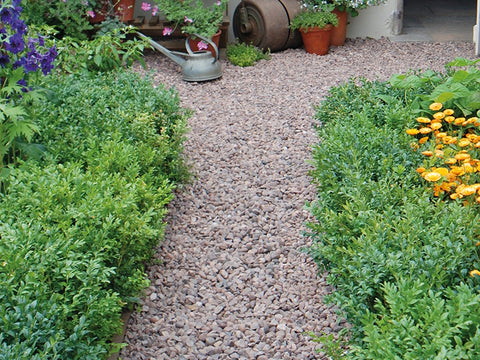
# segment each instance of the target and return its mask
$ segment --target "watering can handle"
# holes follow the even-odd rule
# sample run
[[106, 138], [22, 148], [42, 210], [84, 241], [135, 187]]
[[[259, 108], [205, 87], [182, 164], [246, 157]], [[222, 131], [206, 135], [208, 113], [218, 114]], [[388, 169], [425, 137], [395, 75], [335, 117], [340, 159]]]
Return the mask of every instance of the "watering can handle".
[[[215, 43], [214, 44], [211, 40], [197, 34], [193, 34], [194, 36], [199, 38], [204, 41], [205, 41], [211, 45], [215, 51], [215, 61], [218, 61], [219, 59], [219, 52], [218, 48]], [[191, 56], [193, 53], [189, 44], [189, 40], [191, 36], [188, 36], [186, 40], [186, 47], [187, 51]]]

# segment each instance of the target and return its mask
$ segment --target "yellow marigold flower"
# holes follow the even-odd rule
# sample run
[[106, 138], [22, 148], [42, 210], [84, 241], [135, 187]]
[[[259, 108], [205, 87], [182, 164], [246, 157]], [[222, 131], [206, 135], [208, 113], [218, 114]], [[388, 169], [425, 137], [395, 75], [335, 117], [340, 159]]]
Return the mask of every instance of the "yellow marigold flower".
[[475, 122], [479, 121], [478, 117], [472, 117], [467, 120], [469, 124], [475, 123]]
[[412, 142], [411, 144], [410, 142], [410, 146], [414, 151], [417, 150], [418, 150], [419, 146], [416, 142]]
[[458, 145], [461, 147], [465, 147], [470, 145], [471, 144], [470, 140], [466, 138], [463, 138], [459, 140]]
[[455, 181], [457, 181], [457, 175], [455, 173], [451, 172], [449, 172], [446, 176], [446, 177], [449, 182], [450, 186], [455, 187], [457, 185]]
[[440, 185], [436, 184], [435, 184], [433, 188], [433, 194], [436, 198], [437, 197], [442, 193], [444, 192], [441, 187]]
[[442, 112], [438, 112], [434, 114], [433, 113], [433, 118], [439, 120], [443, 119], [446, 115]]
[[449, 172], [450, 171], [446, 168], [442, 167], [438, 168], [433, 168], [432, 171], [434, 171], [438, 173], [443, 176], [446, 176]]
[[430, 137], [426, 136], [419, 139], [419, 144], [423, 144], [425, 143], [430, 139], [428, 138]]
[[445, 132], [438, 132], [434, 135], [438, 138], [443, 138], [447, 136], [447, 133]]
[[475, 172], [475, 169], [471, 164], [467, 163], [463, 165], [465, 173], [471, 173]]
[[459, 196], [459, 195], [455, 193], [451, 193], [453, 194], [450, 194], [450, 198], [453, 200], [457, 199]]
[[408, 135], [417, 135], [419, 132], [419, 130], [417, 129], [407, 129], [406, 132]]
[[454, 121], [454, 125], [459, 125], [463, 124], [466, 120], [464, 117], [459, 117], [461, 118], [456, 118]]
[[454, 114], [454, 110], [452, 109], [446, 109], [443, 111], [445, 115], [449, 116]]
[[476, 275], [480, 276], [480, 271], [479, 271], [475, 269], [475, 270], [470, 271], [470, 276], [474, 277]]
[[463, 196], [468, 196], [472, 195], [476, 193], [476, 189], [475, 188], [471, 186], [467, 186], [463, 184], [462, 184], [457, 187], [456, 192]]
[[443, 119], [448, 123], [451, 123], [455, 121], [455, 117], [453, 116], [447, 116]]
[[415, 120], [417, 120], [417, 122], [424, 123], [430, 123], [431, 121], [431, 120], [425, 117], [419, 117]]
[[452, 165], [456, 163], [457, 161], [457, 159], [453, 158], [449, 158], [445, 160], [445, 164]]
[[454, 156], [456, 160], [463, 161], [471, 158], [472, 157], [468, 154], [469, 153], [461, 152], [459, 153]]
[[440, 129], [442, 126], [442, 124], [438, 122], [434, 122], [436, 123], [432, 123], [430, 126], [431, 129], [436, 130]]
[[422, 134], [427, 134], [433, 131], [432, 130], [432, 129], [428, 127], [424, 127], [420, 129], [419, 128], [419, 133]]
[[435, 152], [435, 156], [441, 158], [443, 157], [444, 153], [442, 150], [438, 149], [436, 149]]
[[465, 137], [473, 143], [479, 142], [480, 138], [479, 136], [475, 134], [469, 133], [470, 134], [466, 134]]
[[442, 176], [440, 173], [432, 171], [432, 172], [425, 173], [423, 176], [425, 180], [431, 182], [435, 182], [442, 178]]
[[457, 138], [455, 137], [450, 136], [446, 136], [442, 138], [443, 143], [446, 144], [455, 144], [457, 142]]
[[444, 191], [450, 192], [453, 186], [454, 187], [455, 187], [455, 183], [453, 182], [443, 182], [441, 185], [441, 189]]
[[435, 102], [431, 104], [430, 103], [429, 109], [433, 111], [437, 111], [441, 109], [443, 107], [442, 103]]
[[460, 176], [464, 175], [465, 173], [463, 167], [457, 166], [452, 166], [451, 170], [450, 171], [453, 175]]
[[429, 157], [433, 156], [433, 152], [428, 150], [427, 151], [423, 151], [422, 154], [425, 156]]
[[427, 170], [423, 167], [420, 167], [416, 169], [417, 173], [421, 174], [425, 172]]

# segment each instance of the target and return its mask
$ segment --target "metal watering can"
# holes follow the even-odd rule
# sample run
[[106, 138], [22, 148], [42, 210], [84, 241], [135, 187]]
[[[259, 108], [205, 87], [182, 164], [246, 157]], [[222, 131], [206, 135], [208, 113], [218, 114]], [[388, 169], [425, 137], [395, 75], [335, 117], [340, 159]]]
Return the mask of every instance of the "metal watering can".
[[194, 36], [199, 38], [208, 43], [214, 48], [216, 56], [214, 58], [210, 51], [192, 51], [189, 44], [189, 36], [186, 40], [186, 45], [187, 53], [171, 51], [164, 47], [142, 33], [138, 32], [139, 36], [145, 39], [157, 50], [182, 67], [183, 80], [195, 82], [206, 81], [216, 79], [222, 76], [222, 69], [219, 61], [219, 52], [217, 46], [210, 40], [196, 34]]

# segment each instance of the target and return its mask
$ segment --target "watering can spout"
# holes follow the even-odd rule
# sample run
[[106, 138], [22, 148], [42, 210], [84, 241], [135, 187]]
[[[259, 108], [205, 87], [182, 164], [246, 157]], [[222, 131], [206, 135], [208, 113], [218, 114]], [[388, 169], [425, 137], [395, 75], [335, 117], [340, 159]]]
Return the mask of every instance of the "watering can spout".
[[186, 60], [181, 57], [176, 55], [164, 47], [145, 35], [139, 32], [136, 33], [142, 38], [147, 40], [153, 48], [157, 50], [179, 65], [183, 67], [183, 66], [186, 62]]
[[137, 32], [140, 37], [147, 40], [153, 48], [157, 50], [182, 67], [183, 80], [188, 81], [206, 81], [216, 79], [222, 76], [222, 69], [219, 60], [219, 55], [217, 46], [209, 40], [198, 35], [195, 35], [213, 46], [216, 56], [214, 58], [209, 51], [204, 51], [192, 52], [188, 43], [189, 37], [186, 41], [186, 46], [188, 53], [174, 52], [170, 51], [147, 36], [139, 32]]

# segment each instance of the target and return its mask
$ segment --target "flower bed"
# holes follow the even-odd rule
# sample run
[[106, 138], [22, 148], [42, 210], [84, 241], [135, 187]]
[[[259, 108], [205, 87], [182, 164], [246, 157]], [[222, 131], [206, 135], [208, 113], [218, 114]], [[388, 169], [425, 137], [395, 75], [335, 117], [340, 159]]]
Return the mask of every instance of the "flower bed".
[[353, 81], [331, 90], [331, 94], [317, 109], [319, 142], [313, 150], [315, 169], [311, 174], [318, 187], [318, 199], [308, 206], [317, 219], [309, 225], [314, 242], [310, 252], [321, 268], [328, 270], [328, 281], [336, 287], [328, 300], [337, 304], [352, 325], [346, 350], [346, 358], [358, 359], [407, 358], [415, 359], [452, 358], [477, 359], [480, 354], [480, 316], [478, 279], [469, 274], [479, 266], [477, 243], [480, 232], [479, 214], [476, 205], [467, 205], [460, 199], [454, 200], [435, 197], [429, 185], [416, 171], [426, 158], [421, 152], [411, 150], [412, 137], [404, 131], [411, 128], [417, 117], [429, 112], [429, 105], [441, 99], [447, 108], [475, 113], [479, 105], [465, 99], [466, 93], [457, 91], [448, 99], [446, 87], [463, 77], [462, 87], [478, 93], [478, 86], [474, 79], [478, 70], [470, 69], [469, 84], [464, 73], [449, 66], [448, 75], [429, 73], [393, 76], [389, 83]]

